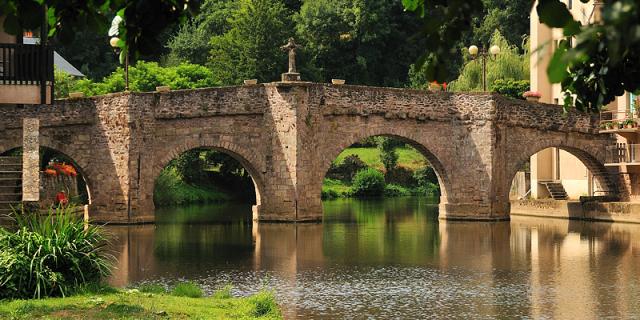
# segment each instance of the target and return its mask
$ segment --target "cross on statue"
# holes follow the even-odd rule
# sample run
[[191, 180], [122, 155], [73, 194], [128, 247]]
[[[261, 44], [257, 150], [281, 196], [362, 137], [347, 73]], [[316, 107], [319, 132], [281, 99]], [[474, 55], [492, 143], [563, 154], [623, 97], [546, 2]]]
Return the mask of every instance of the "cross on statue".
[[288, 51], [288, 60], [289, 66], [288, 73], [296, 73], [295, 50], [301, 48], [301, 46], [295, 43], [294, 38], [289, 38], [287, 44], [280, 47], [283, 51]]

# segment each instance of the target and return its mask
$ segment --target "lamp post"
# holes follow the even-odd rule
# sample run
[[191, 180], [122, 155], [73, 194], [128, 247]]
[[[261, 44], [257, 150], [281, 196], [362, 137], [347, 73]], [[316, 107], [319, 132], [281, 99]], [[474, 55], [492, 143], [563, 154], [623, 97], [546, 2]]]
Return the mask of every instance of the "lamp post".
[[[128, 67], [129, 63], [128, 54], [127, 50], [125, 48], [124, 55], [125, 55], [124, 60], [124, 66], [125, 86], [125, 91], [129, 91], [129, 86]], [[117, 55], [119, 51], [118, 43], [120, 39], [117, 37], [111, 37], [110, 42], [109, 42], [111, 47], [113, 48], [116, 53]]]
[[489, 48], [489, 53], [484, 48], [480, 49], [477, 46], [473, 45], [468, 48], [468, 51], [471, 56], [473, 60], [481, 59], [482, 63], [482, 81], [483, 91], [485, 92], [487, 91], [486, 68], [487, 59], [494, 59], [500, 52], [500, 46], [494, 45]]

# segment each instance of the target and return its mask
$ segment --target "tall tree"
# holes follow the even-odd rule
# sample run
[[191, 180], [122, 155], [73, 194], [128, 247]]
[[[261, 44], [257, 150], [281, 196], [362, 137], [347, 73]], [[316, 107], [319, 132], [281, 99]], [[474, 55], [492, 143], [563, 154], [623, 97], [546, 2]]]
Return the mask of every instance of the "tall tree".
[[244, 79], [256, 78], [262, 82], [278, 80], [280, 73], [285, 71], [287, 55], [281, 51], [279, 47], [286, 42], [287, 38], [293, 35], [293, 23], [291, 19], [291, 13], [280, 0], [240, 0], [239, 9], [235, 11], [230, 19], [229, 30], [222, 35], [214, 36], [210, 41], [211, 49], [207, 65], [211, 68], [217, 80], [224, 84], [239, 84]]
[[298, 36], [302, 41], [311, 64], [320, 70], [320, 80], [328, 81], [332, 78], [342, 78], [352, 83], [375, 85], [400, 86], [406, 83], [408, 67], [418, 56], [418, 46], [410, 37], [419, 30], [419, 19], [403, 14], [401, 1], [375, 0], [307, 0], [303, 4], [296, 18]]

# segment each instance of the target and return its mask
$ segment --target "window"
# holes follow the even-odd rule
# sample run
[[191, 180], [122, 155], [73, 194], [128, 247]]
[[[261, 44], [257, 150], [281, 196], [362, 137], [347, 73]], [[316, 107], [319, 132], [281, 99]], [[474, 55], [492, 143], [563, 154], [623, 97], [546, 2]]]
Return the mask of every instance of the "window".
[[570, 11], [572, 8], [572, 0], [568, 0], [567, 2], [567, 6]]
[[558, 105], [559, 103], [559, 99], [558, 98], [554, 98], [554, 100], [553, 98], [554, 104]]

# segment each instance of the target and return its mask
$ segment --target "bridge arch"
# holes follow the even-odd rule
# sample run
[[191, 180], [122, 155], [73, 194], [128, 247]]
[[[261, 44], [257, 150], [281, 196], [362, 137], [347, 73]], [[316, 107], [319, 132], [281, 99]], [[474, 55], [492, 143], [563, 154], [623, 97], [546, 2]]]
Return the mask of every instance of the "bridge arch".
[[344, 137], [339, 143], [327, 146], [325, 150], [322, 154], [321, 166], [319, 172], [320, 176], [317, 185], [319, 186], [318, 195], [320, 192], [323, 180], [332, 163], [338, 156], [343, 151], [352, 145], [366, 138], [376, 136], [383, 136], [395, 138], [401, 140], [410, 145], [422, 154], [433, 168], [436, 174], [440, 188], [440, 204], [448, 202], [449, 191], [451, 188], [451, 182], [449, 173], [444, 164], [440, 161], [440, 157], [435, 153], [438, 147], [429, 143], [428, 137], [420, 136], [412, 133], [406, 132], [400, 128], [386, 126], [384, 127], [371, 127], [349, 136]]
[[[248, 148], [234, 143], [229, 140], [206, 138], [199, 138], [201, 139], [183, 140], [179, 139], [175, 142], [158, 149], [162, 150], [157, 152], [164, 155], [158, 158], [152, 165], [151, 179], [147, 179], [151, 184], [145, 189], [152, 193], [154, 192], [154, 185], [161, 172], [171, 161], [187, 151], [195, 149], [207, 149], [217, 151], [228, 155], [240, 163], [245, 170], [247, 170], [253, 182], [255, 190], [256, 200], [253, 211], [255, 215], [262, 203], [262, 197], [264, 194], [265, 186], [262, 171], [264, 164], [260, 161], [255, 152], [251, 152]], [[154, 197], [151, 195], [150, 200]]]
[[557, 148], [567, 152], [577, 158], [590, 171], [599, 187], [602, 190], [607, 194], [618, 195], [619, 190], [616, 181], [608, 176], [608, 172], [604, 165], [605, 150], [602, 148], [602, 144], [597, 144], [590, 140], [548, 139], [540, 139], [535, 143], [521, 144], [518, 150], [510, 150], [506, 163], [506, 173], [503, 185], [501, 188], [501, 196], [505, 199], [509, 199], [509, 194], [511, 187], [512, 181], [516, 174], [532, 156], [548, 148]]
[[[40, 142], [40, 149], [48, 150], [60, 155], [66, 159], [68, 159], [76, 170], [78, 174], [85, 184], [88, 204], [92, 204], [92, 192], [94, 184], [94, 179], [92, 178], [91, 167], [87, 159], [79, 155], [75, 150], [53, 143], [47, 139], [43, 139], [45, 140]], [[22, 149], [22, 144], [14, 142], [14, 143], [8, 146], [4, 146], [0, 148], [0, 156], [14, 150]]]

